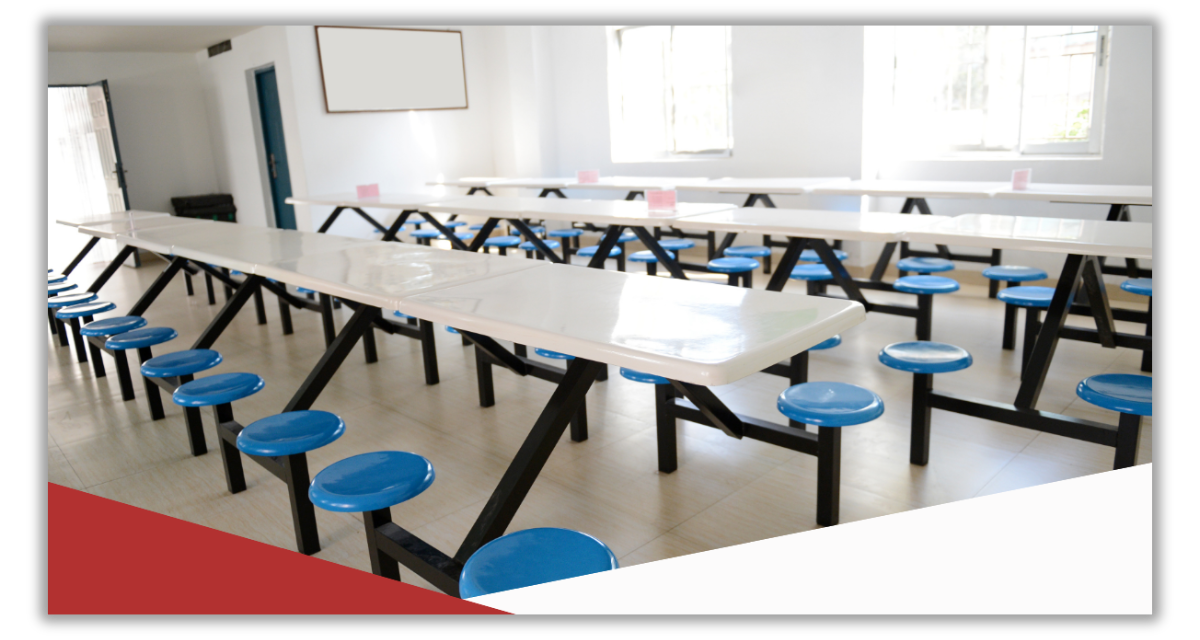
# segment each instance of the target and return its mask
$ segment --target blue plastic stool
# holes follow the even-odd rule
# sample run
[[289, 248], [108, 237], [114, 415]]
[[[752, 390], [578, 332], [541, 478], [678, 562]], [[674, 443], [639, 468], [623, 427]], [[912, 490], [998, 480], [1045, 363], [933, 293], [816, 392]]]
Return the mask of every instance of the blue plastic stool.
[[[546, 232], [545, 226], [535, 225], [527, 225], [533, 234], [539, 236], [544, 236]], [[515, 227], [510, 227], [510, 231], [509, 235], [518, 236], [522, 235], [519, 229]]]
[[664, 249], [670, 251], [680, 251], [690, 249], [695, 247], [695, 243], [693, 240], [684, 238], [666, 238], [658, 240], [659, 245]]
[[616, 569], [619, 565], [616, 557], [604, 543], [589, 535], [572, 530], [557, 528], [534, 528], [504, 535], [480, 547], [465, 563], [460, 575], [459, 594], [461, 598], [469, 598]]
[[655, 398], [656, 430], [658, 457], [658, 470], [663, 473], [672, 473], [678, 468], [676, 420], [667, 410], [667, 406], [677, 395], [669, 379], [661, 376], [645, 373], [623, 367], [619, 370], [621, 377], [635, 382], [655, 385]]
[[897, 279], [893, 284], [893, 289], [900, 292], [913, 294], [917, 295], [918, 304], [917, 327], [917, 340], [931, 340], [932, 322], [933, 295], [951, 293], [959, 290], [959, 283], [952, 279], [940, 276], [919, 275], [917, 276], [905, 276]]
[[[532, 241], [525, 241], [520, 243], [518, 248], [526, 252], [526, 258], [533, 259], [535, 252], [538, 260], [545, 260], [546, 258]], [[555, 240], [542, 240], [543, 244], [549, 249], [556, 249], [561, 246], [559, 242]]]
[[758, 258], [763, 257], [769, 257], [771, 254], [771, 248], [764, 246], [733, 246], [724, 250], [723, 255], [727, 257]]
[[[812, 249], [804, 249], [801, 253], [798, 259], [801, 262], [805, 262], [822, 263], [821, 259], [818, 253]], [[833, 249], [833, 252], [838, 261], [843, 261], [849, 258], [848, 253], [840, 249]]]
[[432, 240], [438, 238], [442, 234], [436, 229], [417, 229], [409, 233], [411, 238], [417, 240], [418, 244], [424, 246], [430, 246]]
[[931, 406], [929, 396], [933, 389], [933, 374], [959, 371], [968, 368], [973, 362], [972, 356], [965, 350], [950, 344], [926, 341], [895, 343], [884, 347], [878, 355], [880, 362], [891, 368], [913, 374], [913, 386], [910, 449], [910, 464], [927, 465], [929, 458], [931, 426]]
[[237, 431], [233, 429], [223, 429], [222, 439], [235, 438], [236, 448], [276, 474], [287, 485], [297, 547], [300, 552], [309, 555], [321, 550], [313, 502], [309, 499], [310, 483], [307, 453], [336, 441], [345, 432], [345, 424], [339, 416], [326, 411], [301, 410], [282, 413], [258, 420]]
[[[614, 245], [609, 253], [608, 258], [617, 258], [617, 271], [625, 271], [625, 265], [624, 254], [620, 245]], [[591, 258], [596, 255], [598, 249], [598, 245], [591, 245], [593, 246], [584, 247], [576, 251], [577, 256], [584, 258]]]
[[[998, 286], [999, 282], [1006, 282], [1009, 288], [1028, 282], [1043, 280], [1049, 277], [1045, 271], [1037, 268], [1013, 265], [999, 265], [989, 267], [983, 270], [982, 274], [989, 279], [989, 297], [998, 298], [999, 291]], [[1002, 349], [1011, 350], [1015, 347], [1017, 308], [1011, 305], [1006, 305], [1004, 323]]]
[[193, 380], [177, 387], [172, 396], [174, 403], [182, 407], [212, 407], [219, 440], [222, 463], [229, 492], [235, 494], [247, 489], [240, 455], [236, 446], [236, 437], [242, 426], [235, 421], [231, 403], [255, 394], [265, 386], [264, 380], [258, 375], [238, 372], [218, 374]]
[[492, 247], [498, 248], [500, 256], [507, 256], [507, 249], [518, 246], [521, 242], [519, 238], [514, 236], [494, 236], [486, 239], [483, 243], [485, 250]]
[[[572, 441], [577, 442], [582, 442], [588, 440], [588, 430], [586, 396], [581, 402], [579, 410], [572, 418], [570, 425], [570, 436]], [[576, 358], [571, 355], [545, 349], [535, 348], [534, 353], [539, 356], [549, 359], [571, 361]], [[491, 384], [489, 377], [488, 385], [490, 388]]]
[[800, 280], [806, 282], [806, 293], [809, 295], [816, 295], [825, 293], [825, 287], [834, 279], [831, 272], [824, 264], [818, 263], [816, 264], [799, 264], [794, 266], [789, 276], [790, 279]]
[[[80, 330], [80, 334], [86, 338], [105, 338], [144, 327], [148, 322], [140, 316], [112, 317], [94, 321], [83, 325]], [[129, 401], [135, 398], [131, 374], [124, 350], [109, 351], [116, 364], [118, 375], [118, 379], [123, 401]], [[90, 339], [88, 344], [95, 344]]]
[[48, 285], [48, 297], [52, 297], [77, 288], [76, 284], [65, 281]]
[[1114, 469], [1129, 467], [1136, 464], [1142, 416], [1152, 416], [1152, 377], [1142, 375], [1113, 373], [1090, 376], [1079, 383], [1076, 390], [1078, 397], [1091, 404], [1120, 413], [1117, 433]]
[[[136, 350], [139, 358], [139, 365], [144, 363], [153, 358], [152, 347], [172, 340], [178, 336], [177, 332], [173, 329], [165, 327], [144, 327], [115, 334], [108, 337], [105, 343], [105, 349], [114, 352], [121, 352], [129, 350]], [[158, 420], [164, 417], [163, 408], [158, 386], [152, 380], [142, 377], [152, 418]]]
[[1049, 308], [1055, 291], [1053, 287], [1037, 286], [1014, 286], [1001, 290], [996, 298], [1006, 304], [1006, 311], [1012, 313], [1014, 317], [1019, 308], [1023, 308], [1025, 313], [1023, 344], [1021, 359], [1021, 370], [1023, 375], [1041, 325], [1040, 321], [1041, 311]]
[[468, 230], [473, 231], [477, 231], [482, 230], [482, 229], [484, 225], [482, 224], [472, 224], [468, 226]]
[[[1152, 278], [1137, 278], [1123, 281], [1120, 286], [1122, 290], [1138, 295], [1147, 296], [1147, 311], [1145, 337], [1152, 338]], [[1146, 372], [1152, 371], [1152, 349], [1143, 350], [1143, 355], [1141, 367], [1141, 371]]]
[[339, 461], [327, 467], [317, 474], [310, 485], [308, 495], [313, 505], [332, 512], [361, 512], [365, 528], [372, 571], [375, 575], [400, 581], [399, 562], [384, 550], [393, 544], [381, 547], [380, 540], [386, 538], [391, 542], [387, 532], [394, 527], [381, 528], [392, 523], [390, 508], [419, 496], [432, 484], [435, 478], [434, 468], [427, 459], [414, 453], [394, 451], [380, 451], [356, 455]]
[[[217, 351], [206, 349], [193, 349], [157, 356], [143, 363], [141, 367], [141, 375], [148, 379], [163, 379], [158, 385], [173, 391], [175, 387], [193, 381], [195, 374], [213, 368], [222, 362], [222, 357]], [[200, 412], [197, 407], [184, 407], [185, 422], [190, 450], [193, 456], [206, 454], [207, 449]]]
[[448, 229], [454, 229], [468, 224], [464, 221], [456, 220], [449, 220], [441, 224]]
[[55, 319], [60, 323], [64, 321], [70, 326], [75, 344], [77, 361], [84, 364], [88, 361], [90, 352], [94, 373], [98, 378], [106, 376], [103, 363], [100, 357], [100, 350], [81, 334], [81, 323], [89, 323], [93, 321], [95, 315], [115, 309], [116, 305], [111, 302], [93, 300], [88, 302], [56, 308]]
[[580, 238], [583, 233], [583, 229], [570, 228], [549, 230], [546, 235], [547, 238], [558, 238], [562, 240], [564, 261], [569, 263], [571, 255], [579, 249]]
[[752, 273], [761, 266], [759, 262], [751, 258], [734, 257], [712, 259], [708, 262], [707, 267], [710, 272], [728, 274], [728, 279], [727, 283], [732, 286], [737, 286], [739, 279], [745, 288], [752, 288]]
[[[629, 255], [629, 261], [636, 263], [644, 263], [646, 266], [646, 273], [651, 276], [655, 276], [657, 271], [657, 265], [658, 259], [651, 250], [640, 250]], [[667, 250], [667, 254], [673, 259], [677, 256], [672, 252]]]
[[[51, 335], [57, 335], [59, 338], [59, 346], [69, 346], [64, 324], [56, 319], [55, 312], [55, 308], [48, 307], [48, 318]], [[48, 298], [55, 297], [69, 291], [77, 288], [77, 285], [65, 281], [52, 284], [48, 284]]]
[[[468, 231], [462, 232], [456, 232], [453, 234], [457, 239], [462, 240], [469, 240], [473, 238], [474, 234]], [[443, 234], [438, 234], [437, 239], [445, 240], [449, 238]]]
[[66, 275], [48, 274], [48, 279], [47, 277], [48, 284], [55, 284], [64, 282], [68, 279]]
[[909, 257], [898, 260], [897, 265], [901, 277], [906, 276], [907, 272], [912, 272], [920, 274], [924, 274], [946, 272], [954, 270], [955, 266], [953, 262], [947, 259], [930, 257]]
[[777, 408], [787, 418], [798, 423], [818, 426], [817, 445], [818, 452], [817, 523], [823, 526], [837, 525], [839, 515], [841, 428], [875, 420], [884, 413], [884, 403], [877, 394], [860, 386], [837, 382], [807, 382], [789, 387], [778, 397]]

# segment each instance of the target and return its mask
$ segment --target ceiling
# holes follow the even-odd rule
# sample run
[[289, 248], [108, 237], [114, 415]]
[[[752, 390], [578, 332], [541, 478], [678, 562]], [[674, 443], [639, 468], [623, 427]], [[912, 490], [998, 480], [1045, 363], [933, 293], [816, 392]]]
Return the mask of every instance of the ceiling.
[[259, 28], [259, 25], [186, 25], [161, 26], [147, 25], [126, 26], [116, 25], [49, 25], [48, 30], [48, 49], [52, 52], [128, 52], [191, 53], [207, 49], [208, 47]]

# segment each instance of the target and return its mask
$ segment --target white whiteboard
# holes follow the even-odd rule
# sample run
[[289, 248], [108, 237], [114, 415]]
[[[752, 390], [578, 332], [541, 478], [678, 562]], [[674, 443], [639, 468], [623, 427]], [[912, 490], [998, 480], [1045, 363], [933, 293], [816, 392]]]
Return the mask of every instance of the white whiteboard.
[[327, 113], [350, 112], [468, 108], [461, 32], [386, 28], [317, 26], [316, 35]]

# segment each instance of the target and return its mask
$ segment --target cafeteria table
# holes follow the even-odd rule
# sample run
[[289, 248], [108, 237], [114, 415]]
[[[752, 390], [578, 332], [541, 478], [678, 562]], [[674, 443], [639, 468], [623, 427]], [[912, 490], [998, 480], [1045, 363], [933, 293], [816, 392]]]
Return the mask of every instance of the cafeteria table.
[[[67, 217], [55, 219], [57, 224], [66, 226], [75, 227], [94, 225], [101, 225], [105, 223], [137, 220], [161, 217], [169, 217], [168, 213], [137, 210], [82, 215], [75, 217]], [[70, 275], [78, 265], [95, 246], [101, 238], [93, 235], [66, 268], [61, 271], [62, 275]]]
[[[313, 196], [293, 196], [286, 199], [287, 204], [298, 205], [333, 206], [333, 210], [318, 229], [317, 233], [326, 233], [344, 210], [348, 209], [356, 213], [383, 235], [382, 240], [394, 240], [403, 222], [398, 224], [394, 221], [389, 225], [385, 225], [367, 213], [363, 209], [371, 208], [398, 211], [402, 214], [418, 212], [423, 205], [454, 198], [459, 196], [438, 195], [415, 193], [384, 193], [378, 196], [362, 197], [349, 193]], [[439, 221], [429, 220], [443, 233], [449, 233]]]

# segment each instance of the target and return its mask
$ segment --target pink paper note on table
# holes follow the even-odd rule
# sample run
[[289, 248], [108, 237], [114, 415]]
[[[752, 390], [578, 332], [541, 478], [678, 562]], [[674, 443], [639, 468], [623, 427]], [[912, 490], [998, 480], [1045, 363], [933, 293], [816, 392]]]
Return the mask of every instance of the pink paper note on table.
[[599, 170], [585, 170], [583, 171], [577, 171], [577, 182], [581, 184], [595, 183], [599, 182]]
[[376, 198], [380, 197], [379, 184], [370, 184], [368, 185], [357, 185], [357, 198]]
[[1014, 170], [1012, 174], [1012, 181], [1011, 188], [1014, 190], [1026, 190], [1031, 180], [1032, 169], [1021, 169], [1019, 170]]
[[676, 206], [676, 190], [649, 190], [644, 193], [650, 210], [675, 210]]

